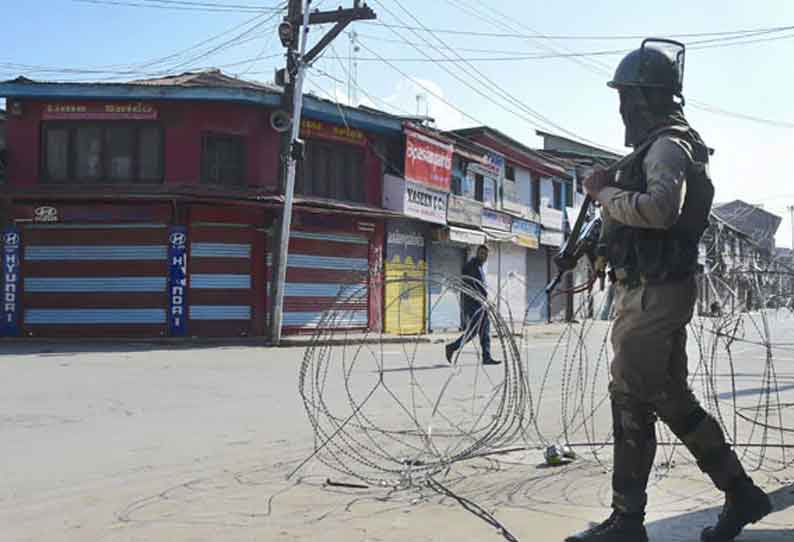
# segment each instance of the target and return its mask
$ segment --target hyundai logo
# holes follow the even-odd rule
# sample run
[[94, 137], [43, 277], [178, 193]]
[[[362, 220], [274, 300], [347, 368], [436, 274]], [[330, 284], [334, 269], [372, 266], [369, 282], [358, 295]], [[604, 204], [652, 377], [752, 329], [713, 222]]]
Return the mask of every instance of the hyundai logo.
[[170, 235], [170, 242], [173, 247], [181, 247], [185, 245], [186, 241], [186, 233], [176, 232]]
[[57, 209], [53, 207], [47, 206], [37, 207], [34, 211], [34, 220], [37, 222], [57, 222], [58, 216]]
[[13, 248], [19, 246], [20, 240], [19, 234], [12, 232], [4, 234], [4, 244], [6, 247]]

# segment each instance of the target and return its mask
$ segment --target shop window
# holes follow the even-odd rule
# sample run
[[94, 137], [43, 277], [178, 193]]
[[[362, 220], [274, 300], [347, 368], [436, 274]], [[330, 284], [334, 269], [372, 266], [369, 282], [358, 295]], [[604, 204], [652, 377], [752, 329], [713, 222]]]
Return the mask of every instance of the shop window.
[[541, 199], [540, 195], [541, 193], [541, 189], [540, 180], [536, 177], [533, 176], [531, 181], [532, 199], [532, 207], [535, 212], [540, 212], [540, 207]]
[[307, 140], [304, 161], [299, 165], [295, 189], [298, 194], [345, 201], [364, 203], [365, 199], [364, 180], [364, 151], [356, 147], [312, 140]]
[[202, 182], [208, 184], [214, 184], [226, 186], [246, 186], [246, 137], [222, 134], [205, 134], [202, 139]]
[[552, 180], [553, 190], [553, 206], [555, 209], [562, 210], [562, 187], [561, 183]]
[[484, 188], [485, 180], [483, 175], [479, 174], [475, 174], [475, 198], [477, 201], [484, 202]]
[[53, 127], [45, 130], [45, 139], [44, 143], [45, 149], [45, 177], [49, 180], [56, 182], [64, 182], [68, 180], [69, 162], [69, 131], [65, 128], [57, 128]]
[[453, 170], [451, 180], [451, 193], [455, 195], [463, 195], [463, 188], [464, 178], [462, 174], [459, 170]]
[[134, 183], [138, 182], [157, 183], [163, 181], [163, 145], [162, 131], [159, 125], [152, 123], [106, 122], [98, 123], [65, 122], [61, 123], [45, 123], [43, 128], [42, 177], [44, 181], [55, 183]]
[[506, 165], [505, 168], [505, 179], [509, 180], [510, 181], [515, 181], [516, 177], [515, 176], [515, 170], [514, 166], [510, 165]]

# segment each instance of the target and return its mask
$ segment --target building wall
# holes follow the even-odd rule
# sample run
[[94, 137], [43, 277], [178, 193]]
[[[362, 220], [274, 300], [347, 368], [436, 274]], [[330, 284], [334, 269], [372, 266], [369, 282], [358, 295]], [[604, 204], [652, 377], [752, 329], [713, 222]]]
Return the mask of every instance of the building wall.
[[[278, 178], [279, 135], [269, 125], [269, 111], [259, 107], [230, 103], [192, 102], [151, 102], [158, 109], [158, 118], [164, 128], [164, 163], [165, 183], [176, 185], [195, 185], [200, 183], [202, 134], [209, 132], [247, 136], [247, 184], [251, 187], [275, 191]], [[39, 181], [42, 113], [48, 102], [25, 100], [22, 104], [22, 116], [8, 117], [7, 138], [9, 151], [8, 178], [11, 185], [21, 188], [35, 186]], [[86, 102], [68, 101], [69, 104], [79, 105]]]

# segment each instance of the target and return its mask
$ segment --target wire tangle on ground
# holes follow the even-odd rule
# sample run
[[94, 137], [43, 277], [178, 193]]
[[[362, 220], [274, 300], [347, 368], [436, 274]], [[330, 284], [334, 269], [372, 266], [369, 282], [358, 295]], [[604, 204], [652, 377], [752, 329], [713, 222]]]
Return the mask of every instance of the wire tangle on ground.
[[[610, 316], [614, 309], [614, 287], [599, 289], [570, 288], [571, 297], [549, 295], [512, 273], [501, 289], [483, 296], [479, 287], [452, 275], [388, 273], [384, 276], [363, 273], [354, 284], [342, 289], [333, 307], [324, 313], [299, 371], [299, 391], [315, 437], [312, 457], [343, 476], [392, 491], [429, 488], [449, 498], [457, 468], [470, 461], [494, 458], [497, 462], [511, 452], [525, 451], [543, 463], [542, 450], [557, 443], [576, 449], [576, 468], [591, 464], [603, 472], [611, 468], [612, 427], [609, 412]], [[699, 277], [701, 292], [695, 316], [689, 326], [689, 385], [722, 428], [747, 468], [781, 481], [794, 472], [794, 373], [790, 368], [794, 343], [775, 341], [794, 332], [794, 293], [780, 281], [791, 277], [766, 265], [725, 272], [718, 264]], [[467, 296], [483, 308], [451, 333], [441, 333], [433, 344], [422, 334], [424, 322]], [[657, 481], [674, 474], [680, 465], [695, 464], [672, 432], [660, 423], [657, 427], [660, 444], [654, 472]], [[387, 332], [357, 332], [353, 314], [372, 287], [387, 293], [383, 311]], [[492, 354], [503, 361], [499, 366], [484, 366], [476, 332], [485, 317], [491, 321]], [[513, 536], [467, 496], [454, 493], [455, 501], [497, 529], [508, 541]], [[469, 343], [446, 361], [444, 344], [462, 333]], [[588, 269], [580, 268], [562, 283], [592, 285]], [[551, 329], [539, 325], [539, 315], [558, 321]], [[529, 292], [527, 303], [517, 301], [514, 291]], [[393, 333], [415, 333], [396, 342]], [[571, 321], [563, 322], [566, 302]]]

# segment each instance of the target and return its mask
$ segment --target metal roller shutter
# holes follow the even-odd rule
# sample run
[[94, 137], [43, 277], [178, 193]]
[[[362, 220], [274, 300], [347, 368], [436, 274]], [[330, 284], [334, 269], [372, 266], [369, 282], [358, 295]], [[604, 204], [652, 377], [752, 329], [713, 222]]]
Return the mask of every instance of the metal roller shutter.
[[[302, 231], [292, 231], [290, 235], [289, 252], [287, 263], [287, 283], [285, 289], [283, 324], [285, 332], [292, 333], [326, 327], [341, 329], [366, 329], [369, 324], [369, 240], [366, 236], [349, 233], [337, 234]], [[272, 257], [267, 255], [268, 277], [272, 276]]]
[[425, 329], [426, 295], [426, 284], [425, 280], [427, 267], [425, 261], [416, 264], [412, 261], [402, 262], [397, 259], [385, 263], [385, 332], [405, 335], [422, 333]]
[[537, 250], [529, 250], [527, 258], [527, 300], [526, 323], [542, 323], [546, 321], [547, 317], [547, 297], [545, 293], [545, 288], [547, 284], [547, 266], [545, 250], [541, 249]]
[[431, 331], [454, 330], [459, 330], [461, 326], [461, 308], [459, 292], [448, 289], [445, 278], [460, 279], [465, 257], [464, 250], [451, 245], [440, 243], [431, 243], [430, 268], [430, 300], [429, 315]]
[[252, 334], [252, 325], [254, 290], [252, 282], [252, 245], [254, 230], [250, 226], [213, 223], [193, 223], [188, 236], [190, 248], [188, 306], [188, 334], [195, 336], [246, 336]]
[[23, 235], [24, 251], [22, 271], [24, 275], [23, 332], [30, 336], [73, 336], [78, 337], [121, 336], [164, 336], [167, 332], [166, 317], [167, 229], [164, 224], [26, 224]]
[[505, 321], [511, 324], [514, 330], [518, 331], [522, 327], [527, 305], [527, 249], [511, 243], [502, 243], [500, 249], [500, 261], [501, 291], [502, 299], [499, 307], [501, 315]]

